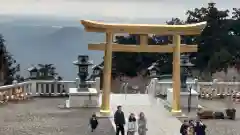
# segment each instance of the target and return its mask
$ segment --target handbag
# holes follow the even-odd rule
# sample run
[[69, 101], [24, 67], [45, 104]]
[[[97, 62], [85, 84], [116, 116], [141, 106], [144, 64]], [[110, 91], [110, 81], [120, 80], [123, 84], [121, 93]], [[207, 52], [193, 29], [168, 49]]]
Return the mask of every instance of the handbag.
[[131, 131], [136, 131], [137, 130], [136, 123], [134, 122], [129, 122], [128, 125], [128, 130]]

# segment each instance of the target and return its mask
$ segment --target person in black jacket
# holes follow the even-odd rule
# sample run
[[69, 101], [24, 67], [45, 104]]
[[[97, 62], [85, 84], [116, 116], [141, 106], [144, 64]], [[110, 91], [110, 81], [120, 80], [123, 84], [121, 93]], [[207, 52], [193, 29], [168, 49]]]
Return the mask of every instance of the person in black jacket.
[[200, 121], [199, 119], [196, 123], [195, 127], [194, 127], [196, 135], [206, 135], [206, 130], [205, 132], [206, 128], [206, 125], [202, 123], [201, 119]]
[[90, 123], [91, 131], [92, 132], [96, 129], [98, 125], [98, 122], [95, 112], [90, 119]]
[[189, 125], [187, 120], [184, 120], [184, 123], [181, 125], [180, 132], [182, 135], [187, 135], [187, 130], [189, 126]]
[[122, 108], [123, 107], [119, 106], [118, 105], [117, 110], [114, 115], [114, 120], [116, 127], [116, 135], [119, 135], [119, 132], [121, 132], [121, 135], [124, 135], [125, 133], [124, 127], [125, 123], [125, 118], [123, 110], [122, 112]]

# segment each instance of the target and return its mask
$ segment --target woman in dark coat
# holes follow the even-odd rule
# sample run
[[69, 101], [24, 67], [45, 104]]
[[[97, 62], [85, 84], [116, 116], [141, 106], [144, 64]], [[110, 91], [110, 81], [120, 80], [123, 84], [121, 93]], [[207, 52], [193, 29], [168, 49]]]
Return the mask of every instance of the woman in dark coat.
[[205, 128], [206, 130], [206, 125], [204, 124], [199, 120], [198, 122], [197, 120], [195, 127], [194, 126], [194, 130], [196, 134], [197, 135], [206, 135]]
[[96, 129], [98, 125], [98, 122], [95, 112], [90, 119], [90, 123], [91, 131], [92, 132]]
[[187, 120], [184, 120], [184, 122], [181, 126], [180, 131], [181, 135], [187, 135], [187, 132], [189, 125]]

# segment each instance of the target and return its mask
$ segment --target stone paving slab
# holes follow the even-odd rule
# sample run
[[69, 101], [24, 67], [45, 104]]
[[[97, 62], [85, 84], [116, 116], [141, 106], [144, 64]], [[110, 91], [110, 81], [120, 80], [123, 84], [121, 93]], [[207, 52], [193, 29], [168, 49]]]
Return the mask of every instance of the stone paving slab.
[[99, 111], [99, 109], [89, 109], [85, 108], [79, 109], [62, 109], [58, 108], [58, 104], [63, 104], [66, 99], [62, 98], [39, 98], [32, 101], [16, 104], [8, 104], [0, 107], [0, 135], [114, 135], [115, 132], [109, 119], [99, 119], [99, 126], [95, 133], [91, 133], [89, 130], [89, 125], [88, 127], [90, 115], [94, 112]]
[[[148, 126], [148, 130], [147, 135], [179, 135], [179, 129], [181, 125], [181, 122], [170, 114], [164, 107], [162, 103], [157, 102], [154, 98], [149, 97], [149, 95], [145, 94], [127, 94], [129, 95], [121, 94], [112, 94], [111, 97], [111, 111], [115, 113], [117, 105], [121, 105], [123, 106], [123, 110], [125, 113], [126, 120], [127, 119], [130, 113], [135, 113], [137, 116], [140, 112], [144, 112], [147, 118]], [[112, 117], [111, 119], [112, 123], [114, 123]]]
[[[234, 106], [236, 109], [237, 110], [236, 115], [236, 120], [230, 120], [226, 119], [222, 120], [202, 120], [207, 126], [206, 132], [207, 130], [207, 135], [240, 135], [240, 127], [239, 129], [240, 121], [240, 104], [234, 104]], [[223, 111], [226, 107], [226, 102], [223, 100], [206, 100], [200, 99], [199, 101], [201, 105], [208, 109], [219, 111]], [[188, 116], [193, 117], [196, 115], [196, 110], [192, 110], [189, 114], [187, 111], [188, 110], [183, 110]], [[179, 119], [182, 120], [183, 122], [183, 119]]]

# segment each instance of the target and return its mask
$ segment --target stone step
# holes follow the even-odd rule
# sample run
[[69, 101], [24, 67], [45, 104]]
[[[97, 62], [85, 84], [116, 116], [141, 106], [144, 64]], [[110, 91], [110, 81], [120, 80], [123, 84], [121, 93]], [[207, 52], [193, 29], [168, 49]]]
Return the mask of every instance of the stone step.
[[[159, 102], [154, 98], [149, 96], [146, 94], [142, 94], [136, 95], [128, 94], [126, 99], [124, 99], [124, 95], [118, 94], [120, 95], [112, 95], [111, 104], [111, 108], [112, 112], [115, 112], [118, 105], [122, 105], [125, 114], [126, 120], [130, 114], [131, 113], [135, 113], [135, 115], [139, 115], [140, 112], [144, 112], [146, 116], [148, 125], [148, 130], [147, 135], [179, 135], [179, 129], [181, 125], [181, 122], [164, 108], [164, 105]], [[115, 127], [114, 123], [113, 118], [110, 118], [113, 124]]]

